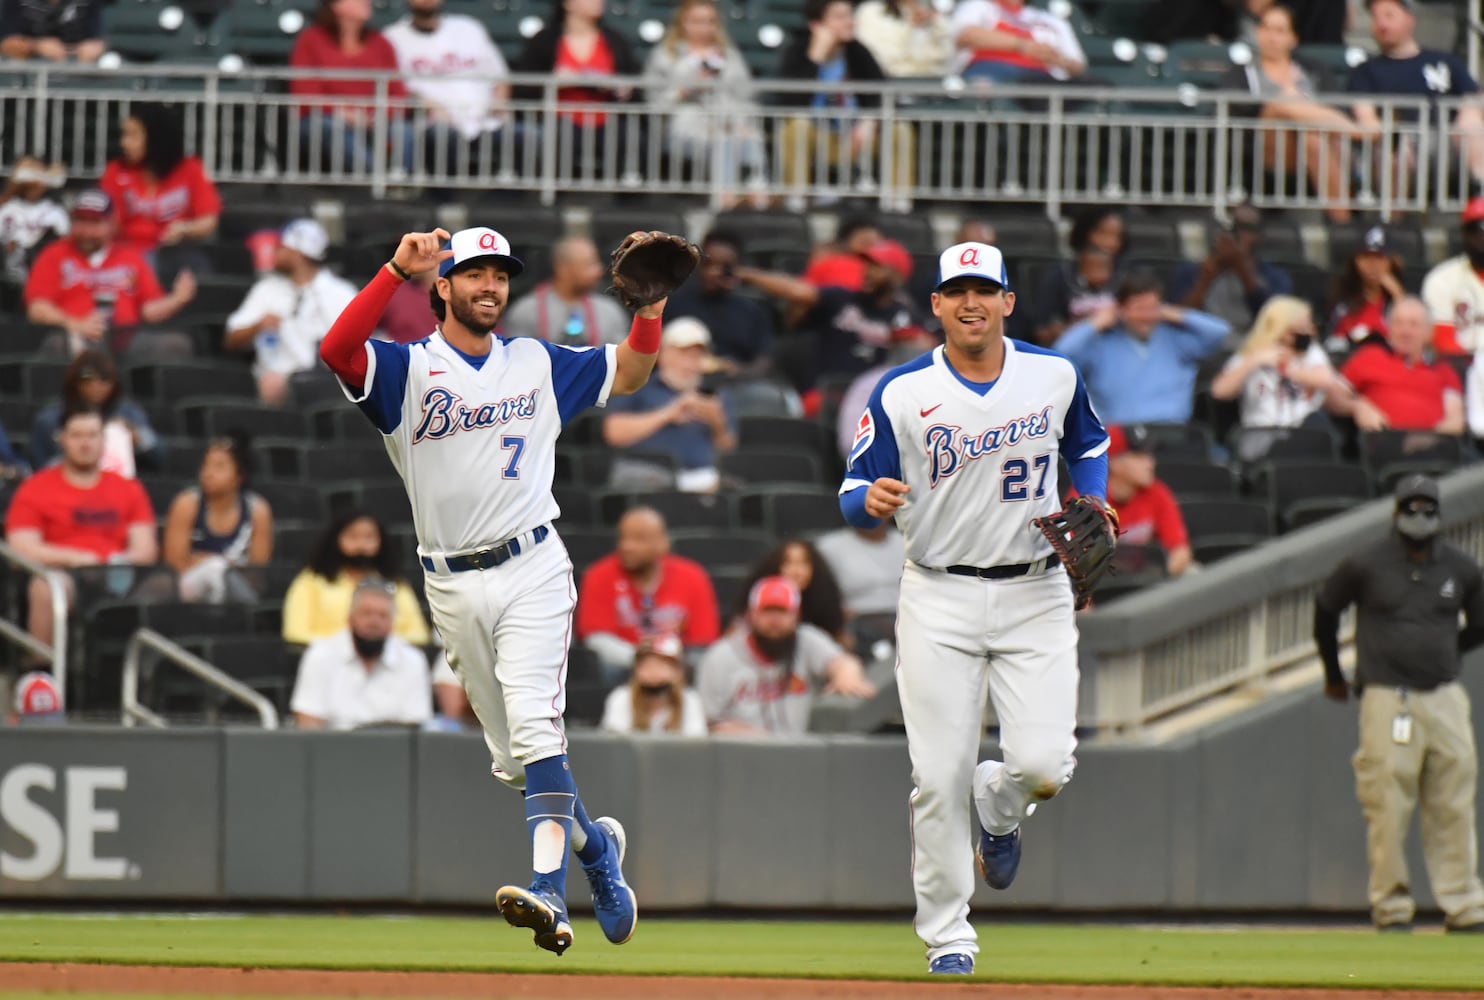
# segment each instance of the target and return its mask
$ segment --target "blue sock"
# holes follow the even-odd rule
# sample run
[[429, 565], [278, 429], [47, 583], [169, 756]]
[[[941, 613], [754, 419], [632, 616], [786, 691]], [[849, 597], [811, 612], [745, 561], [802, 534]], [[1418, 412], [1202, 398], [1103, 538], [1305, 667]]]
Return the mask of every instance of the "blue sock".
[[525, 803], [527, 819], [533, 847], [533, 868], [532, 883], [545, 882], [565, 901], [567, 851], [573, 823], [573, 804], [576, 798], [576, 790], [565, 754], [526, 765]]
[[579, 861], [589, 865], [597, 861], [602, 855], [606, 846], [606, 835], [603, 830], [595, 825], [589, 817], [579, 796], [574, 801], [574, 818], [577, 829], [573, 832], [574, 848], [579, 838], [585, 839], [582, 846], [575, 848]]

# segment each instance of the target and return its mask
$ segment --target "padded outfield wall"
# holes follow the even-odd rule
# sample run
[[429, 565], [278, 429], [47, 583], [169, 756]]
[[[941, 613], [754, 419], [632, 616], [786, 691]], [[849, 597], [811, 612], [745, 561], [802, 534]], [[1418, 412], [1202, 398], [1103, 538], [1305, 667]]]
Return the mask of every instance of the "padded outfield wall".
[[[349, 734], [207, 730], [152, 731], [81, 728], [0, 728], [0, 898], [43, 899], [305, 903], [488, 904], [497, 885], [527, 878], [529, 851], [520, 799], [487, 776], [487, 757], [479, 736], [381, 731]], [[1365, 909], [1363, 831], [1349, 764], [1356, 737], [1355, 706], [1339, 707], [1311, 693], [1276, 699], [1241, 718], [1164, 747], [1088, 746], [1080, 750], [1074, 783], [1029, 821], [1021, 877], [1007, 894], [981, 888], [976, 903], [1003, 909], [1238, 911]], [[570, 753], [590, 813], [620, 816], [631, 835], [626, 871], [645, 906], [660, 908], [909, 909], [907, 794], [911, 783], [904, 741], [892, 738], [833, 737], [803, 742], [637, 740], [578, 733]], [[1475, 727], [1484, 724], [1484, 656], [1475, 656], [1465, 676], [1475, 700]], [[1430, 899], [1414, 848], [1414, 881], [1424, 904]], [[574, 878], [574, 903], [581, 904], [583, 879]]]

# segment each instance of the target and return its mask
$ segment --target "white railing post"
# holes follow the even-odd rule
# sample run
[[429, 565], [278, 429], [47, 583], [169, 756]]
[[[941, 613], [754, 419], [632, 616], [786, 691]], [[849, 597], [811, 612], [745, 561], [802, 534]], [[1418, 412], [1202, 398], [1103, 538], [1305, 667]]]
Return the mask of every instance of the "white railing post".
[[392, 155], [389, 149], [389, 81], [384, 75], [376, 81], [374, 112], [375, 117], [372, 132], [371, 169], [372, 169], [371, 190], [373, 197], [379, 198], [384, 197], [388, 182], [388, 159]]
[[0, 540], [0, 559], [27, 572], [46, 583], [53, 616], [51, 646], [32, 635], [23, 627], [6, 619], [0, 619], [0, 636], [35, 655], [49, 660], [53, 679], [65, 708], [66, 700], [68, 654], [69, 608], [68, 593], [64, 575], [22, 555], [8, 544]]
[[1048, 106], [1046, 157], [1045, 178], [1045, 203], [1047, 216], [1054, 221], [1059, 220], [1064, 199], [1064, 183], [1067, 166], [1064, 162], [1064, 129], [1070, 127], [1066, 124], [1064, 99], [1059, 91], [1052, 96]]
[[1484, 33], [1484, 0], [1469, 0], [1465, 23], [1465, 29], [1467, 37], [1467, 58], [1470, 75], [1477, 81], [1481, 70], [1481, 33]]

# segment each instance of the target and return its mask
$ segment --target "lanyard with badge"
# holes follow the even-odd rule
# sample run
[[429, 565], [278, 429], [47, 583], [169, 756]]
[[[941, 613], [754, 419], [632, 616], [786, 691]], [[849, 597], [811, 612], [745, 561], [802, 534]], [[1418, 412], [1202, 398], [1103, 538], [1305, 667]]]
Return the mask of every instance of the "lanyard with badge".
[[[561, 332], [561, 337], [569, 344], [574, 341], [585, 340], [589, 346], [597, 346], [600, 342], [596, 314], [590, 301], [585, 295], [579, 305], [571, 310]], [[548, 307], [547, 294], [552, 288], [548, 281], [535, 289], [537, 310], [537, 328], [543, 338], [547, 336]]]
[[1392, 722], [1392, 739], [1394, 744], [1404, 746], [1410, 743], [1412, 735], [1412, 719], [1408, 707], [1408, 691], [1403, 688], [1398, 688], [1400, 705], [1397, 713]]

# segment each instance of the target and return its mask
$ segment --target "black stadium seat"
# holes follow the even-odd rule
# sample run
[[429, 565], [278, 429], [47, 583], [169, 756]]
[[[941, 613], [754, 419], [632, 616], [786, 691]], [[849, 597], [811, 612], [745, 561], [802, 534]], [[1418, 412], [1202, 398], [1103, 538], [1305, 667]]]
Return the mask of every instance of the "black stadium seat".
[[775, 545], [774, 537], [765, 532], [747, 529], [733, 529], [726, 531], [705, 531], [680, 530], [671, 532], [671, 549], [674, 554], [688, 558], [707, 566], [741, 565], [750, 567], [768, 553]]
[[824, 479], [820, 461], [813, 453], [770, 449], [744, 449], [725, 454], [721, 457], [720, 470], [723, 476], [735, 479], [747, 484], [788, 483], [811, 485], [821, 484]]
[[1157, 467], [1157, 475], [1181, 501], [1192, 499], [1236, 499], [1239, 485], [1236, 475], [1225, 466], [1204, 462], [1159, 461]]
[[651, 506], [662, 515], [672, 530], [688, 528], [728, 528], [731, 523], [731, 511], [726, 498], [718, 495], [663, 491], [639, 494], [626, 490], [609, 490], [598, 494], [598, 508], [602, 524], [616, 525], [624, 512], [634, 506]]
[[1355, 506], [1371, 497], [1371, 484], [1366, 472], [1356, 465], [1336, 462], [1268, 462], [1257, 467], [1252, 474], [1252, 491], [1254, 496], [1265, 500], [1269, 508], [1277, 513], [1282, 524], [1289, 525], [1289, 509], [1301, 501], [1345, 499]]
[[197, 437], [215, 437], [232, 430], [240, 430], [255, 438], [264, 437], [308, 438], [307, 422], [303, 414], [297, 410], [239, 401], [225, 401], [219, 398], [195, 396], [181, 401], [175, 407], [180, 423], [180, 429], [186, 434]]

